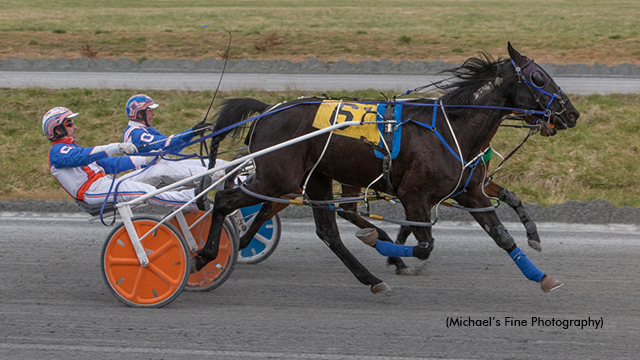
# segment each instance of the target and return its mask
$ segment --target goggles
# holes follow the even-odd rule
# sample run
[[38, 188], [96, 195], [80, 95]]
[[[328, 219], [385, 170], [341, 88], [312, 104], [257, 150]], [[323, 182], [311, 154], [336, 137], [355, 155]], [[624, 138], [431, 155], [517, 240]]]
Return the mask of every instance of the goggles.
[[66, 119], [63, 123], [63, 124], [65, 127], [69, 127], [69, 128], [73, 126], [74, 126], [74, 121], [71, 119]]

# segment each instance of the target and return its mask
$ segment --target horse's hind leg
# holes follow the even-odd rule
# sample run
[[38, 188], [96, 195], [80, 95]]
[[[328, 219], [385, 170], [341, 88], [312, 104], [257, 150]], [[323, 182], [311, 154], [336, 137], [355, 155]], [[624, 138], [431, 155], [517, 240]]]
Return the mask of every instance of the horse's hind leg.
[[239, 249], [241, 250], [247, 247], [251, 241], [256, 235], [260, 228], [263, 224], [274, 216], [288, 206], [288, 204], [271, 202], [265, 202], [262, 206], [244, 235], [240, 238], [239, 245]]
[[[411, 227], [407, 226], [401, 226], [398, 232], [397, 239], [396, 237], [395, 243], [401, 245], [405, 244], [408, 237], [412, 232]], [[389, 257], [387, 261], [389, 265], [395, 264], [396, 261], [401, 263], [405, 267], [401, 267], [397, 265], [396, 274], [401, 275], [411, 275], [411, 272], [401, 259], [397, 257]]]
[[485, 189], [487, 195], [494, 197], [508, 204], [516, 212], [526, 231], [528, 241], [528, 245], [535, 250], [540, 252], [542, 250], [540, 238], [537, 232], [537, 227], [533, 219], [521, 202], [517, 195], [507, 189], [502, 187], [494, 182], [490, 182]]
[[[382, 241], [393, 242], [393, 241], [385, 231], [372, 224], [357, 214], [357, 203], [349, 203], [342, 206], [345, 211], [337, 211], [338, 215], [361, 229], [371, 228], [375, 228], [378, 234], [378, 239]], [[411, 273], [408, 268], [401, 258], [397, 257], [387, 257], [387, 265], [392, 265], [396, 267], [396, 274], [401, 275], [407, 275]], [[343, 191], [343, 196], [358, 196], [360, 193], [360, 188], [343, 185], [342, 187]]]
[[217, 192], [215, 196], [214, 207], [213, 207], [211, 223], [207, 240], [204, 246], [192, 259], [192, 273], [198, 271], [208, 263], [218, 257], [218, 247], [224, 221], [227, 215], [240, 208], [255, 205], [264, 201], [245, 194], [240, 188], [222, 190]]
[[[338, 257], [356, 277], [360, 282], [371, 287], [371, 291], [375, 293], [389, 290], [389, 287], [382, 281], [369, 272], [350, 252], [343, 243], [340, 236], [336, 221], [335, 213], [327, 207], [314, 207], [313, 212], [316, 225], [316, 232], [318, 236]], [[310, 198], [316, 200], [327, 200], [332, 198], [332, 179], [316, 173], [310, 180], [307, 187], [308, 191], [307, 193]]]

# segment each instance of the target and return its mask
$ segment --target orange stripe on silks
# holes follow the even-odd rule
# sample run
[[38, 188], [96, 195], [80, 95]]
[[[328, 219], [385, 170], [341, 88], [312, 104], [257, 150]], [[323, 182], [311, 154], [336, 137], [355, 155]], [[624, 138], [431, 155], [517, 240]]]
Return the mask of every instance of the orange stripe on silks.
[[85, 193], [92, 184], [99, 179], [105, 176], [104, 172], [100, 170], [97, 174], [87, 166], [82, 167], [82, 168], [85, 173], [87, 173], [88, 179], [80, 188], [78, 191], [76, 199], [84, 201], [84, 195]]

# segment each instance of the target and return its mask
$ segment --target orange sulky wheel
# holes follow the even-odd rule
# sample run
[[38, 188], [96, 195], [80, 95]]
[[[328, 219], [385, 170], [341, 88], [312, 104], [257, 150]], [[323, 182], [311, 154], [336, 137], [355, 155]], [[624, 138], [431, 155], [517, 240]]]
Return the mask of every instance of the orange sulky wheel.
[[[236, 264], [238, 255], [238, 232], [233, 222], [229, 219], [225, 219], [220, 240], [218, 256], [215, 260], [209, 263], [199, 271], [190, 275], [186, 286], [186, 290], [195, 291], [210, 291], [222, 285], [230, 276]], [[198, 249], [202, 249], [206, 242], [211, 222], [211, 215], [209, 214], [190, 230], [198, 246]], [[190, 226], [204, 215], [204, 212], [191, 210], [183, 212], [186, 222]], [[176, 219], [172, 218], [169, 222], [177, 227], [182, 232]]]
[[[180, 233], [173, 225], [166, 223], [158, 227], [154, 232], [143, 239], [141, 243], [147, 254], [149, 264], [145, 267], [141, 266], [124, 224], [120, 223], [108, 236], [104, 244], [102, 254], [102, 269], [103, 277], [109, 289], [116, 298], [127, 305], [134, 307], [161, 307], [166, 305], [177, 298], [187, 283], [190, 270], [190, 260], [189, 251], [185, 241]], [[139, 237], [143, 236], [161, 221], [157, 218], [146, 216], [135, 216], [132, 221]]]

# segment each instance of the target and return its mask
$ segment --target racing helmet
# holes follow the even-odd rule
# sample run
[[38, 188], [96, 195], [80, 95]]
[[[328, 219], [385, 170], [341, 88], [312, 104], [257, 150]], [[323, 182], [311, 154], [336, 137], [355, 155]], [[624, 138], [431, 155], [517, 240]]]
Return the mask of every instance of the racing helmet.
[[148, 108], [155, 109], [160, 105], [154, 103], [154, 101], [148, 96], [143, 94], [139, 94], [133, 96], [127, 101], [126, 108], [127, 115], [130, 120], [137, 120], [137, 115], [139, 111], [144, 110]]
[[[62, 137], [66, 136], [67, 132], [63, 124], [65, 119], [77, 117], [78, 113], [74, 113], [67, 108], [63, 107], [55, 107], [47, 112], [43, 117], [42, 122], [42, 129], [47, 138], [52, 141]], [[55, 129], [60, 126], [62, 126], [64, 131], [60, 134], [56, 134]]]

